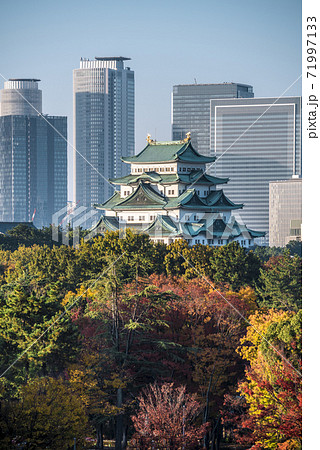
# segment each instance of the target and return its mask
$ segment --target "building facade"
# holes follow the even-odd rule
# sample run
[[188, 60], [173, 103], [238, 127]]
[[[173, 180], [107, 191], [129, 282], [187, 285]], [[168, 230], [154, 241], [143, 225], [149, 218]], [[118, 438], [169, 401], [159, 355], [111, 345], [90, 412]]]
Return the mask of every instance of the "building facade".
[[90, 207], [95, 203], [101, 202], [113, 193], [113, 187], [108, 183], [109, 178], [120, 177], [127, 174], [127, 169], [121, 162], [121, 156], [129, 156], [134, 154], [134, 72], [123, 64], [131, 58], [119, 57], [96, 57], [95, 60], [80, 59], [80, 69], [75, 69], [73, 74], [74, 88], [74, 201], [82, 206]]
[[[32, 221], [36, 227], [48, 226], [52, 221], [52, 215], [67, 204], [67, 118], [62, 116], [55, 116], [28, 114], [18, 115], [10, 114], [0, 116], [0, 222], [28, 222]], [[23, 110], [24, 95], [21, 99], [22, 107], [17, 107], [17, 100], [14, 101], [16, 110], [11, 108], [10, 112]], [[4, 88], [1, 98], [8, 98]], [[17, 89], [15, 94], [19, 95], [19, 90]], [[42, 106], [37, 105], [41, 111]], [[2, 107], [2, 112], [6, 111]]]
[[116, 190], [111, 198], [100, 204], [94, 206], [105, 213], [93, 229], [100, 232], [107, 230], [115, 231], [120, 228], [129, 227], [146, 233], [156, 242], [170, 243], [176, 239], [183, 238], [187, 240], [190, 245], [198, 244], [223, 245], [236, 240], [244, 247], [252, 246], [255, 238], [265, 235], [249, 229], [244, 225], [240, 225], [234, 218], [233, 211], [243, 208], [243, 204], [236, 204], [228, 198], [220, 187], [228, 182], [228, 178], [220, 178], [208, 175], [206, 171], [206, 164], [213, 163], [215, 158], [202, 155], [197, 152], [192, 145], [189, 134], [185, 140], [166, 142], [157, 142], [148, 137], [148, 144], [138, 155], [123, 158], [123, 162], [131, 165], [130, 174], [119, 178], [111, 179], [110, 183], [120, 187], [120, 191]]
[[301, 233], [302, 215], [302, 178], [291, 178], [291, 180], [269, 182], [269, 242], [270, 246], [282, 247], [292, 240], [302, 241]]
[[[282, 97], [279, 98], [223, 99], [210, 101], [210, 146], [212, 153], [217, 158], [214, 168], [214, 174], [219, 177], [230, 176], [230, 182], [225, 190], [236, 202], [240, 199], [244, 202], [245, 208], [240, 214], [242, 219], [248, 226], [260, 231], [269, 230], [269, 182], [277, 180], [287, 180], [294, 176], [301, 177], [301, 97]], [[265, 239], [261, 244], [268, 244], [268, 234]]]
[[237, 83], [221, 83], [219, 84], [203, 84], [179, 85], [173, 86], [172, 99], [172, 115], [171, 119], [172, 125], [172, 139], [177, 140], [182, 139], [188, 131], [192, 133], [192, 140], [195, 146], [200, 153], [207, 156], [211, 156], [210, 149], [210, 100], [220, 98], [249, 98], [254, 97], [253, 86]]
[[1, 92], [0, 105], [1, 103], [0, 112], [0, 116], [17, 115], [21, 115], [36, 116], [40, 113], [42, 113], [42, 91], [38, 87], [39, 79], [10, 79], [4, 82], [4, 88]]

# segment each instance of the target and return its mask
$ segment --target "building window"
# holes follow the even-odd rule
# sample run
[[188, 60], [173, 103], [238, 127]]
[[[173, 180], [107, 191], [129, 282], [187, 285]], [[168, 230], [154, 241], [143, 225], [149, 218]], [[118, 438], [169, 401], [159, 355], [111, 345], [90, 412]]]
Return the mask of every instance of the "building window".
[[139, 216], [139, 221], [144, 221], [145, 220], [145, 216]]
[[134, 216], [128, 216], [128, 221], [134, 221]]
[[185, 166], [184, 168], [183, 166], [183, 172], [187, 171], [186, 170]]
[[165, 170], [167, 171], [165, 172], [167, 172], [171, 171], [170, 170], [169, 166], [168, 168], [167, 166]]
[[199, 218], [197, 214], [194, 215], [194, 220], [199, 220]]
[[174, 167], [171, 167], [171, 171], [173, 172], [174, 171]]

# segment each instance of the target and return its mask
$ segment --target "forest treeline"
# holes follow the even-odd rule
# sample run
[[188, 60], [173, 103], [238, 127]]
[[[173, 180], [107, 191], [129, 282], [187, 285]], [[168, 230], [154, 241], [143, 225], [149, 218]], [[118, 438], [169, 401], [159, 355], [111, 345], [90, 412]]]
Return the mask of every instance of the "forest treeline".
[[124, 237], [113, 231], [81, 243], [77, 248], [52, 243], [50, 231], [20, 228], [0, 238], [0, 376], [0, 449], [57, 449], [82, 448], [103, 448], [103, 439], [114, 440], [116, 448], [219, 449], [221, 442], [232, 442], [256, 449], [301, 449], [301, 256], [301, 247], [293, 242], [285, 249], [256, 249], [249, 251], [234, 243], [219, 247], [199, 245], [191, 247], [182, 239], [168, 245], [151, 242], [147, 235], [127, 231]]

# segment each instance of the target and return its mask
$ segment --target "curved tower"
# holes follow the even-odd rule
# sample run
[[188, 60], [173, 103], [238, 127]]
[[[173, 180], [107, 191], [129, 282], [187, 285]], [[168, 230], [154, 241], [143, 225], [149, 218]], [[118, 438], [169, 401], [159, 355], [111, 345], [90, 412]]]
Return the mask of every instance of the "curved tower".
[[40, 113], [42, 113], [42, 91], [38, 89], [38, 85], [39, 79], [30, 79], [19, 78], [15, 79], [10, 79], [4, 83], [4, 88], [1, 92], [1, 109], [0, 114], [1, 116], [16, 115], [21, 115], [36, 116]]

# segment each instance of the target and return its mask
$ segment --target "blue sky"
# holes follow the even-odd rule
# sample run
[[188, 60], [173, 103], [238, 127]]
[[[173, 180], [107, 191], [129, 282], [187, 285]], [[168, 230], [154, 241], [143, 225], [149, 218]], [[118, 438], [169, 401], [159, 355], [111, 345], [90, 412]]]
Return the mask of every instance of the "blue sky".
[[[195, 78], [199, 84], [230, 81], [253, 84], [255, 97], [279, 96], [301, 75], [301, 2], [294, 0], [243, 1], [189, 0], [120, 0], [114, 1], [102, 0], [28, 1], [2, 2], [0, 20], [1, 54], [0, 73], [5, 77], [33, 77], [41, 79], [40, 87], [43, 92], [43, 112], [55, 115], [67, 115], [69, 123], [69, 139], [72, 144], [72, 69], [79, 67], [80, 57], [94, 58], [94, 56], [125, 56], [133, 58], [129, 65], [135, 71], [136, 93], [136, 151], [144, 147], [147, 132], [158, 140], [171, 140], [170, 110], [172, 85], [176, 84], [193, 83]], [[286, 95], [301, 95], [301, 80], [287, 91]], [[1, 89], [4, 82], [0, 79]]]

